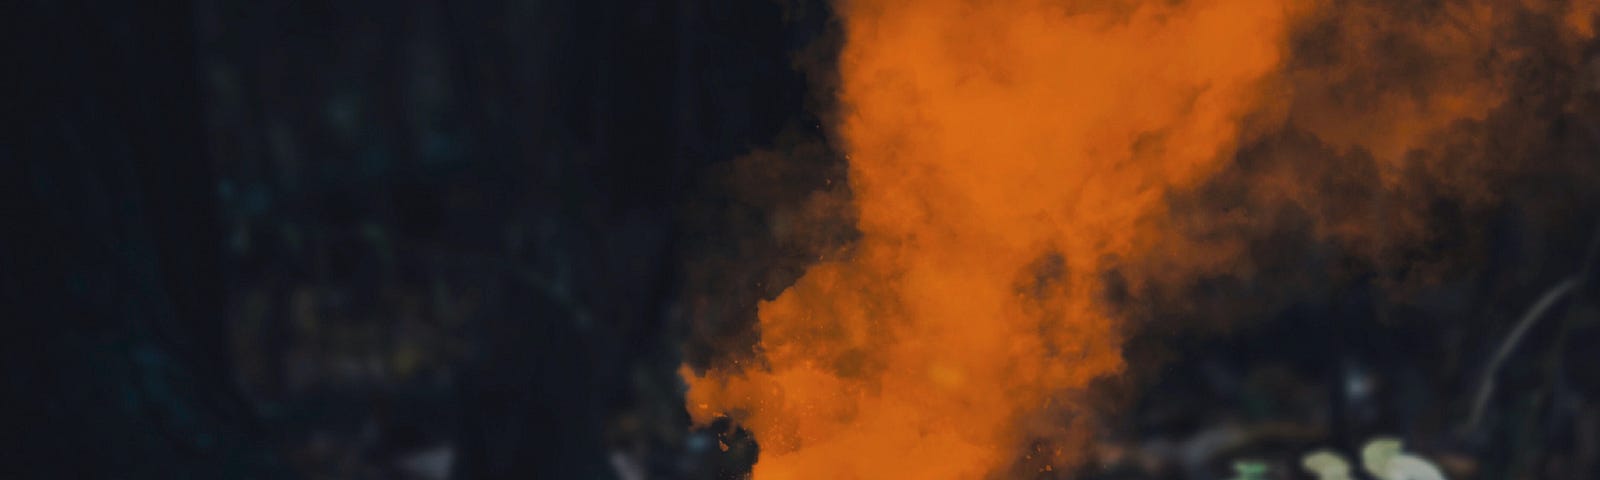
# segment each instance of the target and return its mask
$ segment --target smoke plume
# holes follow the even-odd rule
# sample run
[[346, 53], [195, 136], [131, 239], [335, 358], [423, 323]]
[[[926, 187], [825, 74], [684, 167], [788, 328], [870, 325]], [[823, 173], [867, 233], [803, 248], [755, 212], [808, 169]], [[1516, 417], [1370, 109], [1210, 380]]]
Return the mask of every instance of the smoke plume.
[[[1097, 413], [1083, 393], [1097, 380], [1125, 374], [1123, 341], [1153, 322], [1213, 324], [1286, 301], [1299, 285], [1329, 281], [1296, 270], [1301, 254], [1339, 257], [1343, 277], [1371, 278], [1396, 295], [1466, 269], [1476, 248], [1471, 221], [1516, 195], [1543, 198], [1529, 205], [1554, 211], [1593, 199], [1574, 187], [1596, 179], [1594, 161], [1562, 155], [1575, 127], [1563, 120], [1592, 110], [1595, 72], [1586, 61], [1596, 23], [1593, 3], [1531, 0], [1446, 0], [1433, 2], [1233, 0], [1137, 1], [993, 0], [847, 0], [835, 4], [844, 39], [837, 55], [833, 145], [846, 157], [845, 179], [826, 170], [828, 147], [795, 142], [736, 161], [721, 176], [770, 231], [762, 242], [791, 243], [787, 274], [742, 280], [761, 284], [755, 323], [728, 322], [742, 327], [698, 327], [684, 372], [688, 411], [697, 424], [727, 416], [752, 434], [761, 447], [754, 478], [960, 478], [1052, 474], [1083, 463]], [[1195, 284], [1220, 278], [1237, 287], [1219, 303], [1198, 305]], [[737, 256], [712, 258], [693, 270], [713, 277], [737, 270]], [[696, 309], [737, 317], [744, 297]], [[786, 203], [776, 194], [796, 184], [816, 192]], [[721, 349], [719, 362], [699, 352]]]

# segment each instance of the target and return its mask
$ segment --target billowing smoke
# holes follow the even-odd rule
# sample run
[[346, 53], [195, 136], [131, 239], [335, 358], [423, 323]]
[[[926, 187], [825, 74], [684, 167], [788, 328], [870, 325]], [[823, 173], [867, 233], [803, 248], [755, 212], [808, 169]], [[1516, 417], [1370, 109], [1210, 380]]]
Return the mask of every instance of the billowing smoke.
[[[1596, 196], [1588, 191], [1600, 174], [1594, 158], [1596, 73], [1592, 38], [1595, 4], [1468, 1], [1412, 3], [1345, 1], [1322, 6], [1297, 21], [1290, 37], [1291, 54], [1280, 70], [1272, 99], [1250, 117], [1238, 152], [1200, 186], [1169, 191], [1167, 219], [1173, 231], [1151, 255], [1128, 258], [1113, 273], [1120, 304], [1166, 308], [1148, 320], [1171, 324], [1174, 317], [1209, 326], [1266, 311], [1332, 283], [1371, 282], [1395, 303], [1420, 289], [1467, 276], [1482, 264], [1491, 217], [1509, 208], [1524, 210], [1520, 216], [1547, 224], [1590, 224]], [[1316, 257], [1328, 268], [1308, 273], [1305, 259]], [[1196, 293], [1201, 283], [1218, 292]]]
[[[745, 285], [724, 305], [690, 305], [698, 330], [685, 373], [689, 414], [700, 424], [725, 415], [750, 432], [762, 448], [755, 478], [970, 478], [1056, 472], [1083, 462], [1097, 413], [1083, 395], [1094, 381], [1126, 373], [1122, 342], [1151, 323], [1218, 324], [1290, 299], [1301, 286], [1330, 279], [1296, 271], [1294, 255], [1321, 254], [1340, 258], [1333, 276], [1370, 279], [1398, 295], [1468, 267], [1477, 247], [1471, 221], [1515, 195], [1539, 196], [1533, 207], [1554, 210], [1588, 201], [1575, 186], [1594, 184], [1595, 161], [1572, 157], [1572, 118], [1591, 106], [1596, 88], [1588, 56], [1596, 13], [1593, 4], [1530, 0], [1437, 2], [1230, 0], [1147, 1], [969, 0], [853, 0], [836, 3], [844, 40], [838, 54], [834, 145], [848, 160], [844, 176], [828, 170], [829, 147], [794, 140], [736, 162], [719, 175], [749, 216], [769, 230], [760, 242], [795, 254], [761, 277], [737, 276], [739, 255], [710, 257], [693, 270], [716, 284], [757, 283], [756, 323], [704, 321], [702, 316], [738, 317], [751, 292]], [[1223, 301], [1196, 302], [1196, 283], [1236, 285]], [[779, 200], [796, 186], [815, 190], [799, 202]]]

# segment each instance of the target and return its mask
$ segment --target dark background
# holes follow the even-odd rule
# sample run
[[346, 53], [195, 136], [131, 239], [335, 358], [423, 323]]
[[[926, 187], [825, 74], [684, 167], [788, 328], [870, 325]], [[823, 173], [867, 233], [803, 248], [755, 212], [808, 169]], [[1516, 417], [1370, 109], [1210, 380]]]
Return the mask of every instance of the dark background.
[[[848, 227], [816, 225], [822, 240], [799, 242], [762, 235], [775, 212], [798, 205], [813, 191], [841, 188], [844, 170], [821, 129], [834, 35], [824, 1], [528, 1], [164, 2], [16, 0], [3, 5], [7, 91], [0, 183], [0, 272], [7, 409], [0, 478], [608, 478], [632, 469], [654, 478], [728, 478], [747, 468], [759, 449], [730, 424], [691, 430], [681, 404], [678, 365], [717, 362], [723, 345], [750, 345], [755, 301], [776, 294], [802, 271], [815, 245], [848, 241]], [[1353, 451], [1372, 433], [1399, 435], [1443, 465], [1484, 478], [1600, 478], [1600, 358], [1593, 300], [1594, 189], [1574, 188], [1557, 202], [1514, 199], [1459, 235], [1487, 245], [1470, 269], [1402, 305], [1391, 305], [1370, 277], [1325, 284], [1251, 311], [1256, 320], [1215, 332], [1140, 326], [1129, 358], [1161, 367], [1104, 389], [1124, 414], [1110, 421], [1094, 475], [1110, 478], [1222, 478], [1233, 458], [1257, 458], [1291, 472], [1298, 454], [1318, 445]], [[1508, 362], [1483, 425], [1458, 426], [1485, 364], [1523, 310], [1563, 277], [1582, 280]], [[1556, 129], [1560, 150], [1581, 163], [1594, 158], [1592, 118], [1575, 115]], [[1313, 249], [1270, 259], [1286, 270], [1315, 272], [1329, 261]], [[1201, 280], [1182, 296], [1226, 295], [1227, 279]], [[737, 191], [727, 178], [772, 177], [770, 190]], [[729, 163], [753, 150], [770, 152], [754, 171]]]
[[4, 5], [7, 75], [22, 81], [10, 89], [4, 150], [4, 302], [9, 309], [4, 360], [9, 397], [21, 401], [8, 413], [5, 478], [401, 478], [408, 462], [451, 457], [444, 470], [463, 478], [604, 478], [611, 475], [610, 448], [640, 453], [657, 476], [702, 472], [688, 448], [676, 370], [684, 327], [673, 319], [680, 290], [681, 210], [711, 162], [726, 161], [788, 130], [816, 130], [804, 112], [808, 89], [792, 55], [820, 36], [829, 15], [818, 7], [759, 1], [588, 1], [106, 2], [24, 0]]

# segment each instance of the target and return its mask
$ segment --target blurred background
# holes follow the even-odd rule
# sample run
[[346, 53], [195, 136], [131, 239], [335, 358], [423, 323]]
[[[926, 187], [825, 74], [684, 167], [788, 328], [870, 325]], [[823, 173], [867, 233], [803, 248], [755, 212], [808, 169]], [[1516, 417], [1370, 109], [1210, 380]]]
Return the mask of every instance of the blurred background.
[[[754, 306], [792, 283], [820, 247], [850, 240], [849, 225], [795, 217], [813, 192], [842, 189], [845, 167], [823, 128], [838, 32], [826, 2], [807, 0], [426, 1], [264, 2], [212, 0], [161, 2], [16, 0], [0, 6], [11, 85], [0, 157], [5, 223], [0, 263], [7, 398], [4, 478], [739, 478], [760, 448], [728, 421], [693, 429], [683, 407], [679, 364], [705, 366], [754, 341]], [[1301, 453], [1323, 446], [1354, 453], [1372, 435], [1396, 435], [1458, 478], [1600, 478], [1600, 318], [1595, 309], [1597, 117], [1589, 110], [1557, 112], [1551, 148], [1565, 164], [1512, 182], [1506, 203], [1482, 211], [1434, 204], [1448, 241], [1415, 254], [1473, 250], [1401, 300], [1378, 292], [1383, 277], [1317, 273], [1341, 270], [1340, 258], [1285, 228], [1263, 233], [1258, 262], [1286, 272], [1263, 305], [1234, 306], [1260, 289], [1207, 278], [1173, 292], [1206, 305], [1151, 302], [1126, 350], [1131, 363], [1154, 366], [1104, 386], [1105, 436], [1081, 478], [1227, 478], [1238, 459], [1256, 460], [1294, 479]], [[1193, 319], [1181, 329], [1155, 319]], [[772, 178], [766, 189], [736, 187]], [[1220, 311], [1240, 318], [1209, 324]]]
[[611, 450], [653, 452], [651, 469], [679, 472], [689, 425], [678, 397], [680, 259], [685, 248], [683, 204], [694, 199], [705, 168], [769, 141], [783, 130], [816, 131], [805, 112], [808, 90], [792, 56], [819, 36], [828, 15], [817, 6], [742, 1], [200, 2], [6, 2], [6, 52], [22, 82], [12, 90], [4, 158], [6, 189], [5, 296], [17, 333], [6, 334], [7, 384], [23, 402], [6, 431], [22, 435], [2, 470], [33, 478], [608, 478]]

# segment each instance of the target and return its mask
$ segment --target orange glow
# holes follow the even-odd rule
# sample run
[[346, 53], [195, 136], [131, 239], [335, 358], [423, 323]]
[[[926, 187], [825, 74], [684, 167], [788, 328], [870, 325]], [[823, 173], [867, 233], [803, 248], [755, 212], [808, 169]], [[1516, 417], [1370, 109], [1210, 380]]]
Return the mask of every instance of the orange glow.
[[[809, 479], [972, 478], [1001, 475], [1030, 450], [1039, 471], [1059, 472], [1085, 460], [1091, 425], [1062, 419], [1087, 411], [1077, 396], [1095, 379], [1124, 371], [1119, 323], [1102, 302], [1102, 274], [1116, 265], [1193, 271], [1222, 268], [1239, 252], [1173, 239], [1167, 195], [1198, 186], [1227, 165], [1241, 143], [1292, 124], [1339, 148], [1362, 148], [1379, 160], [1399, 158], [1457, 120], [1481, 118], [1502, 100], [1495, 73], [1481, 70], [1497, 25], [1495, 5], [1522, 2], [1464, 2], [1422, 22], [1389, 20], [1371, 5], [1277, 0], [845, 0], [837, 3], [846, 38], [840, 58], [840, 124], [861, 237], [846, 258], [820, 261], [778, 297], [759, 306], [760, 364], [681, 373], [689, 385], [686, 402], [696, 424], [725, 414], [752, 432], [762, 449], [753, 474], [757, 480]], [[1415, 40], [1425, 61], [1417, 81], [1435, 86], [1426, 96], [1407, 95], [1403, 82], [1363, 84], [1354, 76], [1381, 72], [1379, 38], [1398, 33]], [[1333, 64], [1288, 62], [1292, 32], [1320, 21], [1337, 23], [1344, 35], [1327, 41]], [[1562, 12], [1573, 31], [1588, 35], [1593, 8]], [[1281, 190], [1313, 195], [1286, 178]]]

